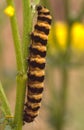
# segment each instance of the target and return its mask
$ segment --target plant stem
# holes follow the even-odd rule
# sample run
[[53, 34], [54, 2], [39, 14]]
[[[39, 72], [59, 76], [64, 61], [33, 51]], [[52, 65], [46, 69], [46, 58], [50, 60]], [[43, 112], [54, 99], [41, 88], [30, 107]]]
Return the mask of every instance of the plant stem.
[[16, 126], [15, 130], [22, 130], [23, 120], [23, 112], [24, 104], [25, 90], [25, 80], [26, 82], [25, 78], [26, 80], [25, 75], [18, 75], [17, 78], [17, 90], [16, 103], [15, 114], [14, 123]]
[[11, 113], [10, 106], [7, 99], [2, 86], [1, 81], [0, 84], [0, 100], [2, 104], [2, 109], [6, 117], [7, 115], [10, 116], [11, 116]]
[[[17, 23], [16, 15], [14, 15], [14, 16], [10, 18], [11, 25], [13, 38], [14, 40], [14, 44], [16, 56], [17, 70], [18, 73], [17, 78], [17, 86], [16, 101], [15, 109], [14, 122], [15, 126], [16, 124], [15, 130], [22, 130], [22, 128], [23, 122], [22, 124], [23, 116], [24, 101], [25, 97], [25, 88], [26, 84], [24, 67], [24, 63], [23, 58], [21, 45], [19, 33]], [[7, 0], [7, 4], [10, 5], [14, 6], [13, 1], [11, 0]]]
[[66, 21], [68, 25], [68, 34], [66, 44], [66, 49], [65, 53], [64, 53], [61, 55], [62, 59], [62, 67], [60, 68], [62, 79], [61, 85], [62, 87], [61, 86], [60, 97], [60, 102], [59, 100], [60, 104], [60, 105], [58, 109], [58, 121], [57, 130], [63, 130], [64, 122], [65, 122], [64, 118], [66, 113], [65, 114], [66, 110], [66, 106], [67, 94], [68, 80], [68, 67], [67, 66], [70, 61], [70, 47], [71, 41], [70, 37], [71, 27], [69, 15], [70, 11], [69, 13], [70, 9], [69, 11], [70, 7], [69, 9], [69, 0], [64, 0], [65, 13]]
[[68, 24], [69, 18], [69, 8], [70, 10], [69, 5], [69, 0], [64, 0], [64, 4], [65, 12], [65, 17]]
[[[15, 13], [13, 17], [10, 17], [11, 26], [14, 43], [15, 51], [16, 56], [17, 68], [18, 72], [24, 72], [23, 58], [22, 53], [21, 46], [20, 37], [18, 29], [17, 21], [16, 16], [16, 15]], [[7, 4], [10, 5], [12, 5], [14, 8], [14, 4], [12, 0], [7, 0]]]
[[28, 46], [30, 42], [30, 36], [31, 28], [32, 24], [31, 23], [32, 19], [31, 8], [30, 0], [23, 0], [23, 35], [22, 44], [23, 52], [25, 67], [25, 72], [27, 69], [27, 65], [28, 67], [27, 63], [28, 51]]
[[60, 99], [59, 103], [60, 103], [58, 110], [58, 118], [57, 123], [58, 121], [57, 126], [57, 130], [63, 130], [64, 122], [65, 122], [64, 118], [66, 113], [65, 114], [66, 110], [66, 104], [67, 96], [67, 92], [68, 78], [68, 71], [66, 67], [64, 67], [62, 68], [61, 69], [62, 82], [62, 86], [60, 94]]
[[61, 119], [62, 123], [61, 124], [63, 128], [65, 113], [66, 115], [66, 106], [67, 94], [68, 80], [68, 71], [66, 67], [63, 67], [61, 71], [62, 77], [62, 83], [61, 96]]
[[84, 14], [84, 0], [83, 1], [81, 5], [80, 11], [77, 17], [77, 20], [81, 21]]

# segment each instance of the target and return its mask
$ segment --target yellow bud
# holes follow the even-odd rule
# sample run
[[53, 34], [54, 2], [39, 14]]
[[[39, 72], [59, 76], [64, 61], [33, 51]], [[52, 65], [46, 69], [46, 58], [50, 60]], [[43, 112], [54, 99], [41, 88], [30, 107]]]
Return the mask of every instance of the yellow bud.
[[84, 52], [84, 24], [76, 22], [76, 23], [73, 24], [71, 32], [72, 46], [73, 49], [77, 51]]
[[4, 11], [5, 14], [10, 17], [14, 16], [14, 14], [15, 10], [13, 6], [9, 5], [9, 7], [8, 5]]
[[49, 46], [48, 51], [49, 49], [50, 53], [55, 54], [57, 50], [58, 51], [59, 51], [59, 47], [62, 51], [65, 51], [66, 50], [66, 46], [68, 31], [68, 25], [66, 23], [58, 21], [59, 22], [57, 22], [52, 25], [48, 40], [48, 44]]
[[57, 40], [59, 44], [62, 49], [66, 49], [66, 44], [68, 32], [68, 27], [66, 23], [62, 22], [56, 22], [55, 27], [55, 29]]

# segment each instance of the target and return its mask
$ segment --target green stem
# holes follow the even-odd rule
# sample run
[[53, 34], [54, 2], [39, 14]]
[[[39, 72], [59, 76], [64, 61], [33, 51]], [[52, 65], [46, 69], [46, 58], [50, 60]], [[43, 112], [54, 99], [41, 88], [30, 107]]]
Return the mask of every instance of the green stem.
[[[17, 21], [16, 16], [16, 15], [15, 13], [13, 17], [10, 17], [11, 26], [12, 32], [14, 43], [15, 50], [16, 56], [17, 68], [18, 72], [24, 72], [23, 58], [22, 53], [21, 46], [20, 37], [18, 29]], [[14, 4], [12, 0], [7, 0], [7, 4], [10, 5], [12, 5], [14, 8]]]
[[2, 109], [6, 117], [7, 115], [10, 116], [11, 116], [11, 112], [9, 104], [3, 89], [1, 82], [0, 83], [0, 100], [2, 104]]
[[84, 14], [84, 4], [84, 0], [83, 1], [83, 2], [82, 2], [79, 14], [77, 17], [77, 21], [78, 19], [80, 22]]
[[66, 43], [66, 49], [65, 53], [64, 53], [61, 55], [62, 59], [62, 67], [59, 69], [61, 70], [62, 82], [61, 86], [62, 86], [60, 93], [60, 102], [59, 100], [60, 104], [58, 110], [58, 121], [57, 130], [63, 130], [64, 122], [65, 122], [64, 118], [66, 110], [66, 106], [67, 94], [68, 80], [68, 70], [67, 66], [70, 61], [70, 55], [71, 57], [70, 53], [71, 55], [70, 51], [70, 47], [71, 41], [70, 42], [71, 38], [70, 37], [71, 27], [69, 15], [70, 14], [69, 10], [70, 12], [69, 8], [70, 10], [69, 6], [69, 2], [71, 1], [67, 0], [64, 0], [65, 13], [66, 21], [68, 25], [68, 30], [67, 43], [66, 41], [67, 45]]
[[65, 12], [65, 17], [68, 24], [69, 18], [69, 12], [70, 14], [69, 9], [70, 9], [69, 6], [69, 0], [64, 0], [64, 4]]
[[[22, 130], [22, 125], [23, 125], [22, 121], [23, 115], [24, 102], [25, 96], [25, 88], [26, 84], [25, 79], [24, 63], [23, 58], [21, 45], [19, 33], [17, 23], [16, 15], [14, 15], [14, 16], [10, 18], [11, 25], [13, 38], [14, 40], [14, 44], [16, 56], [17, 70], [18, 73], [17, 78], [17, 88], [16, 99], [15, 112], [14, 119], [14, 123], [16, 126], [15, 130]], [[13, 1], [11, 0], [7, 0], [7, 4], [10, 5], [14, 6]]]
[[[62, 115], [61, 116], [62, 122], [64, 122], [64, 118], [66, 110], [66, 106], [67, 94], [68, 80], [68, 71], [66, 67], [63, 67], [61, 71], [62, 77], [62, 84], [61, 97], [61, 104], [62, 114], [61, 112]], [[61, 123], [63, 124], [65, 123]]]
[[60, 105], [58, 109], [58, 118], [57, 122], [58, 120], [57, 126], [57, 130], [63, 130], [64, 122], [65, 122], [64, 118], [66, 110], [66, 106], [67, 94], [68, 80], [68, 72], [67, 68], [64, 67], [62, 68], [61, 69], [62, 82], [62, 86], [60, 94]]
[[31, 23], [32, 19], [31, 8], [30, 0], [23, 0], [23, 35], [22, 44], [23, 52], [25, 67], [25, 72], [27, 69], [27, 60], [26, 62], [28, 55], [28, 46], [30, 42], [30, 36], [31, 28], [32, 24]]
[[25, 82], [26, 80], [25, 75], [18, 75], [17, 78], [17, 89], [16, 102], [15, 114], [14, 118], [15, 116], [14, 121], [14, 123], [16, 126], [15, 130], [22, 130], [23, 122], [23, 114], [24, 104], [25, 90]]

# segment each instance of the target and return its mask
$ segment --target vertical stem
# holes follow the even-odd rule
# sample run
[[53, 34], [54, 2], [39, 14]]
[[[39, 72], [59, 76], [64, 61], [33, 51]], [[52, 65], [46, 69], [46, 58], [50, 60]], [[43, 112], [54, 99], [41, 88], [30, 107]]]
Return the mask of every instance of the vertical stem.
[[[15, 52], [16, 56], [17, 70], [18, 73], [17, 78], [17, 88], [16, 99], [15, 112], [14, 119], [14, 123], [16, 127], [15, 126], [15, 130], [22, 130], [22, 126], [23, 124], [22, 120], [23, 116], [24, 100], [25, 96], [25, 83], [26, 85], [25, 81], [25, 77], [24, 64], [22, 51], [20, 39], [18, 28], [16, 16], [15, 14], [10, 20], [11, 23], [12, 33], [14, 41]], [[11, 0], [7, 0], [7, 4], [10, 5], [12, 5], [14, 7], [13, 1]]]
[[58, 119], [57, 122], [58, 120], [57, 126], [57, 130], [63, 130], [64, 122], [64, 118], [66, 110], [66, 106], [67, 94], [68, 80], [68, 72], [67, 68], [64, 67], [60, 68], [61, 70], [62, 82], [61, 83], [62, 89], [61, 87], [60, 98], [59, 102], [60, 104], [58, 110]]
[[14, 121], [15, 126], [16, 124], [15, 130], [22, 130], [23, 122], [23, 112], [24, 104], [25, 90], [25, 75], [18, 75], [17, 78], [17, 90], [16, 101], [15, 114], [14, 118], [15, 116]]
[[65, 114], [66, 110], [66, 106], [67, 94], [68, 80], [68, 71], [66, 67], [63, 67], [61, 71], [62, 77], [62, 83], [61, 96], [61, 109], [62, 109], [61, 113], [61, 117], [62, 125], [64, 124], [64, 117], [66, 113]]
[[77, 17], [77, 20], [81, 21], [83, 16], [84, 16], [84, 0], [83, 0], [81, 5], [79, 13]]
[[30, 33], [32, 25], [31, 21], [32, 21], [31, 7], [30, 0], [23, 0], [23, 34], [22, 45], [23, 51], [24, 61], [25, 65], [24, 63], [25, 71], [27, 70], [27, 63], [28, 51], [28, 47], [30, 40]]
[[[11, 21], [12, 32], [14, 41], [15, 45], [14, 43], [15, 47], [16, 60], [17, 64], [17, 71], [20, 72], [24, 73], [23, 59], [21, 47], [19, 35], [17, 28], [18, 30], [17, 25], [15, 21], [17, 20], [14, 18], [12, 18]], [[15, 35], [15, 33], [16, 33], [16, 34]]]
[[1, 81], [0, 83], [0, 100], [2, 104], [2, 109], [5, 115], [11, 115], [10, 107], [7, 99], [2, 86]]
[[70, 3], [69, 2], [71, 1], [67, 0], [64, 0], [65, 15], [66, 21], [66, 22], [68, 26], [68, 31], [67, 44], [67, 52], [71, 51], [70, 50], [70, 37], [71, 25], [71, 20], [69, 16], [70, 14]]
[[69, 18], [69, 10], [70, 12], [69, 8], [70, 10], [69, 4], [69, 0], [64, 0], [64, 4], [65, 12], [65, 17], [68, 24]]
[[[16, 56], [17, 70], [19, 72], [24, 72], [23, 59], [21, 47], [20, 35], [19, 34], [17, 22], [16, 15], [15, 13], [14, 16], [10, 18], [10, 20], [12, 32], [14, 42], [15, 52]], [[14, 8], [14, 4], [12, 0], [7, 0], [7, 4], [10, 5], [12, 5]]]
[[65, 119], [64, 121], [64, 117], [66, 113], [65, 114], [66, 110], [66, 106], [67, 94], [68, 80], [68, 67], [67, 67], [70, 60], [70, 42], [71, 44], [70, 39], [70, 34], [71, 28], [69, 16], [69, 0], [64, 0], [65, 13], [66, 21], [68, 25], [68, 34], [66, 44], [66, 52], [65, 50], [64, 54], [60, 55], [62, 56], [62, 67], [60, 68], [61, 72], [62, 80], [61, 85], [60, 98], [60, 102], [59, 100], [60, 104], [60, 105], [58, 109], [58, 121], [57, 130], [63, 130]]

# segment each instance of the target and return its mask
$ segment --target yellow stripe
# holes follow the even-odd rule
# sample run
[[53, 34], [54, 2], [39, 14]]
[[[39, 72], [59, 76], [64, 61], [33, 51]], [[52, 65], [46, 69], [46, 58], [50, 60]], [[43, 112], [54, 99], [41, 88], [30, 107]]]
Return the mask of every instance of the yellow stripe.
[[32, 43], [32, 48], [34, 48], [42, 52], [46, 51], [46, 46], [40, 46], [33, 44]]
[[42, 98], [42, 94], [38, 94], [36, 95], [28, 95], [28, 97], [33, 98], [36, 100], [40, 100], [38, 99]]
[[29, 86], [31, 86], [31, 88], [44, 88], [44, 83], [39, 83], [29, 82]]
[[34, 30], [33, 34], [35, 35], [33, 36], [38, 36], [44, 40], [48, 40], [48, 36], [44, 34], [39, 33]]
[[33, 111], [28, 109], [27, 114], [30, 114], [32, 116], [37, 116], [39, 113], [39, 111], [37, 111], [33, 112]]
[[47, 18], [51, 20], [52, 20], [52, 19], [51, 15], [47, 15], [41, 14], [39, 16]]
[[50, 30], [51, 29], [51, 25], [47, 24], [49, 23], [44, 23], [42, 20], [41, 22], [37, 21], [37, 25], [41, 27], [45, 27], [45, 28]]
[[44, 13], [49, 12], [50, 12], [48, 9], [43, 7], [40, 12]]
[[31, 61], [36, 61], [36, 62], [41, 64], [46, 62], [46, 59], [45, 58], [41, 58], [35, 57], [36, 58], [31, 57], [30, 60]]
[[32, 107], [33, 108], [42, 106], [41, 105], [41, 103], [32, 103], [28, 101], [28, 105]]
[[30, 75], [34, 75], [38, 77], [45, 75], [45, 71], [43, 70], [35, 71], [37, 70], [33, 71], [30, 71]]

